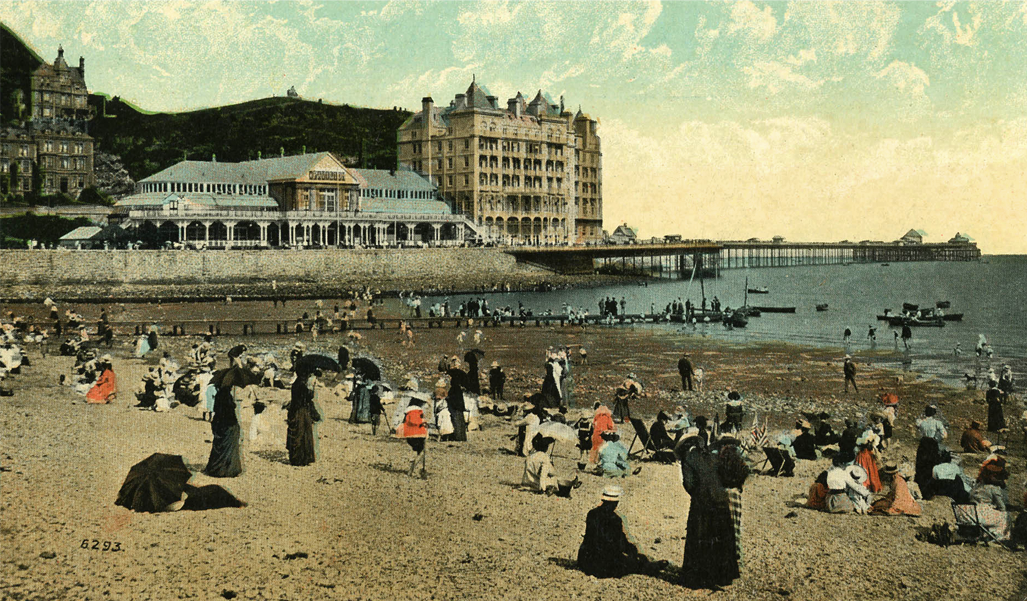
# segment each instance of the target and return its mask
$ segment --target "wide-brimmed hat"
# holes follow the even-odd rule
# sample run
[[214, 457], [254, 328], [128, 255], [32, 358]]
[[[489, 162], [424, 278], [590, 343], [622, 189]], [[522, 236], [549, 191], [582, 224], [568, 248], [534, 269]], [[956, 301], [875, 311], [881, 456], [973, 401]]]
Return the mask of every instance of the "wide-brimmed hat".
[[410, 376], [403, 386], [403, 389], [411, 391], [418, 391], [419, 383], [416, 377]]
[[991, 454], [1001, 455], [1005, 455], [1007, 452], [1007, 448], [1002, 445], [994, 445], [990, 447]]
[[306, 345], [302, 342], [298, 341], [294, 344], [293, 349], [298, 350], [306, 350]]
[[606, 501], [619, 501], [623, 494], [623, 490], [621, 486], [611, 485], [604, 488], [601, 495], [601, 500]]
[[860, 465], [853, 464], [846, 467], [845, 470], [850, 478], [855, 481], [862, 483], [869, 477], [866, 470]]
[[494, 367], [499, 367], [499, 363], [498, 360], [494, 360], [491, 364], [491, 367], [496, 368]]
[[898, 473], [899, 469], [896, 463], [888, 463], [883, 467], [882, 472], [884, 474], [889, 474], [893, 475]]
[[731, 391], [727, 393], [727, 397], [729, 400], [736, 401], [740, 401], [741, 399], [741, 394], [736, 391]]

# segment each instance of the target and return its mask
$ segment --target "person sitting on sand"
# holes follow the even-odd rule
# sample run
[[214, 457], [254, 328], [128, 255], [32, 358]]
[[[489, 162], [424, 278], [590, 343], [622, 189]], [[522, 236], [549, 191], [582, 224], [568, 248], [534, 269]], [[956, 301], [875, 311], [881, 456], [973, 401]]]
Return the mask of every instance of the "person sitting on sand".
[[981, 430], [982, 424], [976, 420], [971, 420], [968, 426], [963, 432], [960, 440], [960, 444], [964, 452], [973, 453], [989, 452], [991, 445], [990, 441], [984, 439]]
[[100, 375], [91, 389], [87, 392], [86, 397], [88, 403], [93, 404], [103, 404], [110, 403], [115, 397], [117, 390], [116, 377], [113, 371], [112, 363], [112, 359], [109, 354], [105, 354], [97, 361], [97, 369], [100, 373]]
[[907, 482], [894, 463], [888, 463], [880, 473], [886, 482], [890, 482], [891, 487], [887, 495], [872, 504], [870, 514], [919, 516], [922, 512], [922, 508], [911, 495]]
[[601, 435], [604, 442], [598, 451], [598, 473], [605, 477], [626, 477], [630, 471], [630, 464], [628, 460], [628, 450], [619, 442], [620, 436], [614, 431], [606, 431]]
[[859, 449], [855, 459], [855, 464], [861, 467], [867, 475], [866, 479], [860, 482], [872, 493], [880, 492], [883, 488], [880, 480], [876, 456], [873, 450], [878, 439], [876, 434], [868, 430], [856, 441]]
[[1005, 457], [1006, 451], [1005, 446], [997, 445], [992, 448], [992, 452], [981, 465], [977, 479], [978, 486], [975, 492], [978, 497], [987, 501], [1001, 511], [1005, 511], [1008, 504], [1007, 482], [1009, 474]]
[[826, 412], [821, 412], [818, 416], [819, 420], [815, 429], [814, 437], [816, 446], [825, 446], [835, 444], [839, 442], [839, 436], [835, 432], [830, 422], [831, 415]]
[[670, 421], [670, 417], [665, 411], [660, 411], [657, 416], [649, 431], [652, 448], [658, 453], [664, 450], [673, 450], [674, 442], [670, 436], [668, 430], [667, 425]]
[[970, 501], [970, 492], [972, 485], [954, 456], [949, 451], [945, 450], [939, 454], [939, 463], [933, 466], [931, 473], [931, 479], [927, 484], [927, 491], [921, 485], [921, 492], [924, 499], [929, 499], [937, 495], [946, 496], [959, 503], [966, 503]]
[[792, 442], [791, 445], [795, 453], [795, 458], [803, 460], [816, 460], [818, 457], [816, 447], [816, 440], [814, 436], [811, 432], [811, 425], [807, 420], [802, 420], [796, 424], [799, 433]]
[[811, 486], [804, 504], [805, 507], [819, 511], [828, 511], [827, 498], [829, 491], [827, 484], [827, 477], [828, 471], [825, 470], [820, 473]]
[[535, 434], [530, 443], [533, 450], [525, 460], [524, 471], [522, 477], [522, 487], [537, 493], [554, 494], [557, 489], [557, 481], [552, 462], [548, 454], [549, 447], [555, 441], [553, 438]]
[[634, 573], [650, 574], [659, 572], [668, 562], [651, 562], [644, 554], [640, 553], [628, 534], [626, 524], [622, 517], [615, 512], [624, 490], [618, 486], [607, 486], [601, 494], [601, 505], [589, 511], [586, 520], [586, 531], [577, 556], [578, 567], [586, 574], [598, 578], [617, 578]]

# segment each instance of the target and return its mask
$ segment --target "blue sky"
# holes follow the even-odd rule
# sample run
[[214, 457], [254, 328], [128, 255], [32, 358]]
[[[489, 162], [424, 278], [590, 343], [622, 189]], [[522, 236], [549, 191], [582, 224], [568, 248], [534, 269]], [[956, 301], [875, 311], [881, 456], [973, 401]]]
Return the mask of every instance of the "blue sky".
[[737, 238], [781, 236], [802, 240], [895, 239], [911, 227], [926, 229], [930, 241], [945, 240], [960, 230], [974, 235], [986, 252], [1027, 252], [1024, 170], [1027, 166], [1027, 3], [844, 2], [840, 3], [667, 2], [663, 3], [587, 2], [128, 2], [116, 1], [13, 1], [0, 5], [0, 18], [49, 60], [62, 42], [72, 63], [84, 54], [90, 90], [120, 95], [150, 110], [184, 110], [282, 94], [293, 84], [304, 97], [365, 106], [416, 108], [425, 93], [444, 103], [466, 88], [473, 74], [502, 100], [520, 91], [531, 95], [540, 88], [599, 119], [604, 148], [604, 178], [607, 230], [627, 220], [646, 236], [680, 232], [687, 237]]

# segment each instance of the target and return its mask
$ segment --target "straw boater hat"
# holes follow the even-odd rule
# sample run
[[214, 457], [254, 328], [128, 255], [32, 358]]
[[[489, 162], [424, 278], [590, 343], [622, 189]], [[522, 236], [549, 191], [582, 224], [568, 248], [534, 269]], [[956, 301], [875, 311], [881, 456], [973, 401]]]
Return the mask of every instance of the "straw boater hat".
[[494, 360], [491, 364], [491, 367], [495, 368], [500, 366], [498, 360]]
[[887, 474], [892, 475], [896, 474], [900, 471], [896, 463], [887, 463], [884, 467], [882, 471], [883, 474]]
[[618, 502], [623, 494], [623, 490], [621, 486], [611, 485], [604, 488], [601, 495], [601, 500], [608, 501]]
[[296, 350], [306, 350], [306, 345], [302, 342], [298, 341], [294, 344], [293, 349]]

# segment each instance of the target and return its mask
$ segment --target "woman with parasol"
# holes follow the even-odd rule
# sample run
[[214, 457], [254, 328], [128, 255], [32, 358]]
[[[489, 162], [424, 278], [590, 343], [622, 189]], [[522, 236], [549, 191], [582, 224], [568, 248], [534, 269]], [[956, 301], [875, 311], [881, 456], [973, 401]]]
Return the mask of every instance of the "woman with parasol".
[[321, 373], [321, 369], [315, 369], [307, 374], [300, 374], [292, 385], [291, 400], [287, 409], [287, 438], [286, 443], [290, 464], [294, 466], [305, 466], [315, 462], [317, 453], [317, 437], [314, 425], [322, 420], [316, 407], [315, 400], [315, 393], [317, 382], [317, 378]]
[[216, 389], [211, 426], [213, 441], [210, 455], [204, 473], [213, 477], [235, 477], [242, 473], [240, 451], [241, 435], [240, 422], [238, 413], [239, 407], [234, 394], [234, 388], [259, 383], [260, 374], [248, 369], [233, 366], [216, 372], [213, 376], [212, 383]]

